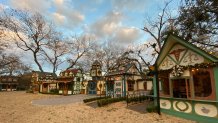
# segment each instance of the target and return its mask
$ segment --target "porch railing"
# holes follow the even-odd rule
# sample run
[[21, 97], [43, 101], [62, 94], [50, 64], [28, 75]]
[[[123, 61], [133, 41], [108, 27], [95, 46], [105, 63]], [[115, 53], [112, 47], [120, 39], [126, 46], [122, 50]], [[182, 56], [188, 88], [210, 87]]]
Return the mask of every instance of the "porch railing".
[[154, 96], [153, 95], [149, 95], [150, 93], [150, 91], [130, 91], [132, 92], [127, 92], [126, 100], [127, 104], [127, 108], [129, 104], [138, 103], [140, 103], [146, 101], [150, 101], [154, 100]]

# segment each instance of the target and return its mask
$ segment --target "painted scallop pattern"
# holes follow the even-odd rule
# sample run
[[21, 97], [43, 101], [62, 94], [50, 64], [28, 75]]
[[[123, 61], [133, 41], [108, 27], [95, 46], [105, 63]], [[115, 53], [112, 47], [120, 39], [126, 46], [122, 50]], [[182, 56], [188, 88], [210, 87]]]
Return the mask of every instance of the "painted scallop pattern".
[[165, 109], [170, 109], [171, 107], [171, 102], [168, 100], [160, 99], [160, 108]]
[[173, 105], [174, 110], [181, 112], [187, 113], [191, 113], [192, 109], [192, 107], [190, 103], [185, 101], [175, 101], [174, 100]]
[[196, 113], [197, 114], [203, 116], [212, 117], [216, 117], [218, 115], [217, 112], [217, 107], [213, 105], [207, 104], [195, 104], [194, 108]]

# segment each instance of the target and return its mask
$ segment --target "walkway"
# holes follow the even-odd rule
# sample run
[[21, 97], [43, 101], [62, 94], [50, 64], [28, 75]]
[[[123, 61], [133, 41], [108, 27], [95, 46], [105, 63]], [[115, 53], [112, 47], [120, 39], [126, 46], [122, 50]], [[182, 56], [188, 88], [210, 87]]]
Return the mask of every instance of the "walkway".
[[47, 99], [33, 100], [32, 103], [34, 105], [57, 105], [66, 104], [75, 103], [79, 103], [83, 102], [83, 99], [94, 97], [96, 97], [96, 95], [91, 95], [77, 94], [79, 95], [64, 96], [59, 97], [57, 98]]

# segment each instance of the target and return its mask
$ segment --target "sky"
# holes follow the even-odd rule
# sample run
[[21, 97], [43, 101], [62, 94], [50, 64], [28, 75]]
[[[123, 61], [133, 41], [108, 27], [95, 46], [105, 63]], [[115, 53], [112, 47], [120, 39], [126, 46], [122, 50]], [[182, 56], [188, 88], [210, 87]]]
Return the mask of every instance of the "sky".
[[[106, 41], [114, 43], [114, 44], [127, 47], [131, 45], [135, 45], [142, 44], [151, 39], [152, 38], [142, 30], [146, 18], [148, 17], [154, 20], [160, 12], [164, 5], [167, 0], [0, 0], [0, 6], [8, 7], [18, 9], [27, 9], [34, 12], [36, 11], [42, 14], [56, 25], [57, 29], [67, 36], [72, 35], [87, 35], [102, 43]], [[169, 7], [172, 12], [176, 14], [180, 0], [174, 0], [170, 3]]]

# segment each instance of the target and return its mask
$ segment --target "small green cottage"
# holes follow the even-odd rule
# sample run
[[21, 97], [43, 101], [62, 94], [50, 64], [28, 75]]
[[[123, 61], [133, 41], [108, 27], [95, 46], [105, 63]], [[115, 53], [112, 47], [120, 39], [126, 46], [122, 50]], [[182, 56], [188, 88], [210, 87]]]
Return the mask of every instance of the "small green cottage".
[[121, 62], [121, 64], [117, 64], [108, 70], [109, 71], [105, 74], [106, 88], [106, 94], [107, 96], [118, 97], [124, 97], [128, 95], [138, 94], [139, 95], [141, 93], [145, 94], [149, 94], [152, 88], [152, 81], [147, 81], [144, 79], [142, 77], [140, 73], [140, 72], [136, 66], [137, 65], [133, 62]]
[[[169, 114], [178, 116], [184, 118], [195, 120], [202, 122], [218, 122], [218, 58], [200, 49], [194, 45], [188, 42], [177, 36], [170, 34], [167, 38], [162, 48], [158, 57], [155, 64], [157, 68], [158, 74], [154, 78], [154, 86], [157, 86], [155, 81], [159, 81], [160, 111]], [[154, 90], [155, 96], [157, 96], [157, 90]], [[158, 79], [156, 78], [158, 75]]]

